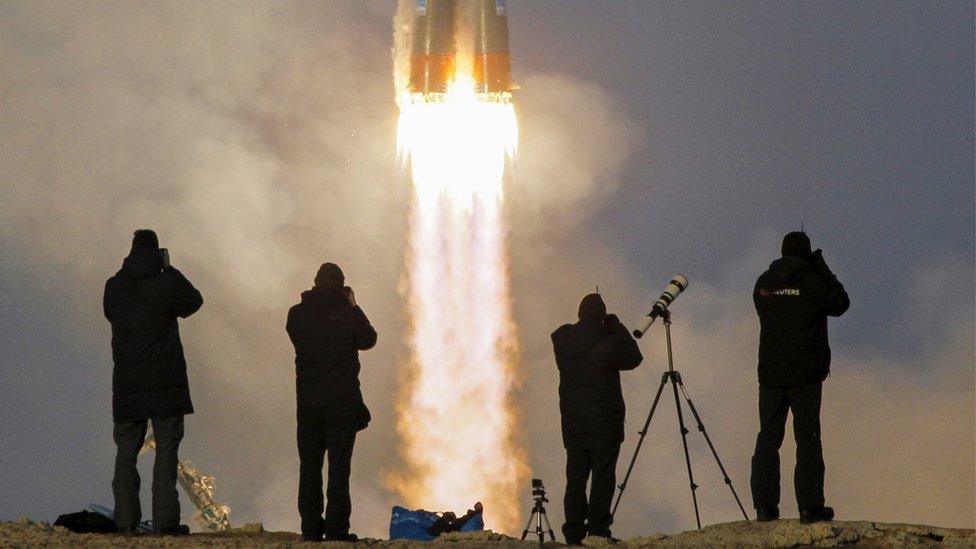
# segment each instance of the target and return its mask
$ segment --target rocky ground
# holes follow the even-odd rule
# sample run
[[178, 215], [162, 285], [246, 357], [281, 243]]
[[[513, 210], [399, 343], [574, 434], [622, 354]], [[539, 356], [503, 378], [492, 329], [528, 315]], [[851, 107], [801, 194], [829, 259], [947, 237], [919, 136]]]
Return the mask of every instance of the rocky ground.
[[[861, 521], [839, 521], [802, 526], [797, 520], [781, 520], [769, 523], [737, 522], [708, 526], [699, 531], [690, 531], [670, 536], [659, 534], [623, 541], [615, 546], [628, 549], [670, 547], [830, 547], [844, 545], [856, 545], [860, 547], [884, 547], [918, 545], [942, 545], [950, 547], [976, 547], [976, 532], [971, 529], [954, 529], [902, 524], [889, 524]], [[0, 547], [80, 546], [103, 547], [251, 547], [284, 548], [313, 545], [302, 542], [299, 535], [289, 532], [267, 532], [259, 525], [249, 525], [223, 534], [198, 534], [182, 537], [143, 536], [128, 538], [115, 535], [75, 534], [47, 523], [22, 519], [15, 522], [0, 522]], [[367, 539], [356, 543], [356, 547], [374, 549], [412, 549], [423, 545], [497, 549], [512, 548], [528, 549], [536, 544], [488, 531], [470, 534], [445, 534], [437, 542], [427, 543]], [[611, 545], [601, 538], [588, 538], [583, 544], [592, 549], [603, 549]], [[353, 544], [326, 543], [335, 549], [352, 548]], [[551, 547], [561, 547], [563, 544], [547, 543]]]

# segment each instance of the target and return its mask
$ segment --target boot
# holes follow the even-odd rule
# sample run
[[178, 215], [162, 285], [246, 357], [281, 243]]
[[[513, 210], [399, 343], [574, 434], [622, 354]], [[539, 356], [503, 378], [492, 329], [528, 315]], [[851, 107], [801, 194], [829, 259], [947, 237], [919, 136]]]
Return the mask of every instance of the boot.
[[800, 522], [803, 524], [809, 524], [813, 523], [833, 520], [834, 516], [834, 511], [832, 507], [822, 507], [818, 509], [809, 509], [800, 511]]
[[779, 511], [778, 507], [774, 506], [769, 506], [765, 507], [760, 507], [756, 509], [756, 522], [766, 522], [773, 521], [779, 519]]

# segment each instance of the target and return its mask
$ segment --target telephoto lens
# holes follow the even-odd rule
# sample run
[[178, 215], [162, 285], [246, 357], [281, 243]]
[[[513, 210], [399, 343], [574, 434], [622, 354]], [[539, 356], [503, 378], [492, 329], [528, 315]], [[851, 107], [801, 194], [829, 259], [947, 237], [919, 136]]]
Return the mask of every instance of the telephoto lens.
[[641, 338], [643, 334], [647, 331], [657, 318], [663, 314], [674, 300], [688, 287], [689, 283], [687, 278], [680, 274], [676, 274], [665, 288], [661, 295], [652, 307], [651, 311], [641, 320], [640, 327], [633, 331], [633, 335], [637, 338]]

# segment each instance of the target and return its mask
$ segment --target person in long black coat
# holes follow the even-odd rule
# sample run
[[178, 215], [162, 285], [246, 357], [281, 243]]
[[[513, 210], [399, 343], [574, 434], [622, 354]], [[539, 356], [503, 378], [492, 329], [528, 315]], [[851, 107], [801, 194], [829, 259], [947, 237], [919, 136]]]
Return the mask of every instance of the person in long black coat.
[[[367, 427], [370, 415], [362, 396], [359, 379], [360, 364], [357, 352], [373, 348], [378, 336], [363, 311], [356, 303], [353, 291], [344, 285], [344, 276], [340, 268], [332, 263], [324, 263], [316, 275], [313, 289], [301, 293], [301, 301], [289, 310], [286, 328], [296, 352], [297, 436], [300, 465], [298, 504], [303, 539], [310, 541], [330, 540], [354, 541], [357, 536], [349, 533], [351, 509], [349, 486], [353, 448], [357, 432]], [[323, 518], [322, 472], [326, 453], [328, 457], [327, 507]]]
[[779, 518], [780, 480], [779, 450], [784, 437], [787, 413], [792, 410], [797, 452], [794, 481], [801, 522], [807, 523], [833, 519], [834, 510], [824, 505], [824, 465], [821, 439], [820, 416], [823, 383], [830, 371], [830, 351], [827, 326], [828, 316], [840, 317], [850, 306], [849, 295], [825, 262], [821, 250], [812, 253], [809, 237], [803, 232], [791, 232], [783, 238], [782, 255], [757, 280], [753, 293], [754, 304], [760, 321], [760, 335], [758, 368], [760, 428], [752, 461], [751, 487], [758, 521], [769, 521]]
[[113, 488], [115, 500], [115, 520], [122, 533], [133, 533], [141, 518], [139, 495], [140, 478], [136, 468], [137, 457], [145, 438], [148, 421], [152, 421], [156, 447], [152, 489], [153, 524], [158, 533], [180, 533], [180, 509], [176, 488], [179, 445], [184, 435], [184, 415], [193, 413], [187, 377], [186, 363], [179, 333], [178, 318], [186, 318], [199, 310], [203, 302], [201, 294], [176, 268], [164, 265], [156, 234], [149, 230], [137, 230], [134, 235], [131, 250], [119, 271], [106, 282], [103, 301], [104, 314], [112, 327], [113, 381], [113, 437], [117, 447]]
[[[589, 294], [579, 303], [578, 322], [561, 326], [551, 335], [559, 376], [559, 391], [562, 437], [567, 453], [567, 484], [564, 497], [565, 523], [562, 528], [567, 543], [577, 545], [588, 535], [611, 538], [611, 521], [610, 507], [615, 487], [615, 469], [621, 443], [624, 439], [625, 406], [620, 381], [620, 371], [636, 369], [643, 358], [635, 340], [615, 315], [608, 313], [600, 294]], [[590, 497], [586, 493], [587, 480], [591, 480]]]

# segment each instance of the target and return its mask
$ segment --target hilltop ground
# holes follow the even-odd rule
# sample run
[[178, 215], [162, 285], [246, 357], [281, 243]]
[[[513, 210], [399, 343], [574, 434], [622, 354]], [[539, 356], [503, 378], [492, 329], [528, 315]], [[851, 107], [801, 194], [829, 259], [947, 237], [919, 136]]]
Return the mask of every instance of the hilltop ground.
[[[860, 547], [884, 547], [914, 545], [941, 545], [951, 547], [976, 547], [976, 533], [971, 529], [956, 529], [862, 521], [838, 521], [801, 526], [797, 520], [781, 520], [769, 523], [761, 523], [741, 521], [708, 526], [699, 531], [690, 531], [674, 535], [657, 534], [624, 541], [615, 546], [630, 549], [666, 547], [830, 547], [844, 545], [856, 545]], [[0, 547], [71, 546], [116, 547], [308, 547], [312, 545], [301, 542], [300, 535], [289, 532], [267, 532], [259, 525], [250, 525], [223, 534], [196, 534], [184, 537], [164, 537], [146, 536], [127, 538], [114, 535], [74, 534], [63, 528], [22, 519], [16, 522], [0, 522]], [[445, 534], [437, 542], [428, 543], [366, 539], [354, 544], [358, 548], [381, 549], [413, 549], [419, 546], [452, 546], [457, 548], [526, 549], [537, 544], [486, 531], [472, 534]], [[600, 538], [589, 538], [583, 543], [592, 549], [605, 549], [610, 545]], [[352, 544], [328, 543], [333, 549], [352, 548]], [[561, 544], [547, 543], [548, 548], [565, 547]]]

